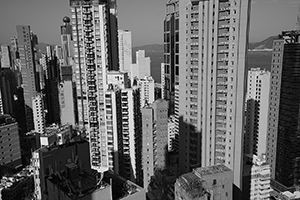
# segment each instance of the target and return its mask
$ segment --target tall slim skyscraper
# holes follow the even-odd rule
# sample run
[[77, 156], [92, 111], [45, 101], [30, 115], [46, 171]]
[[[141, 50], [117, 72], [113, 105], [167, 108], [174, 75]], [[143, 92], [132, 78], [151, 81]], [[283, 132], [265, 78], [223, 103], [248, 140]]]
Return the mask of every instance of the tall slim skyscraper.
[[30, 26], [24, 25], [17, 25], [18, 50], [19, 54], [21, 71], [22, 79], [22, 86], [24, 90], [25, 111], [26, 115], [26, 122], [28, 131], [33, 130], [34, 127], [32, 107], [32, 99], [37, 93], [38, 89], [36, 73], [35, 56], [34, 47], [37, 43], [36, 36], [30, 31]]
[[128, 30], [118, 30], [119, 49], [119, 67], [120, 71], [125, 71], [130, 73], [130, 70], [132, 62], [132, 45], [131, 32]]
[[72, 30], [72, 26], [70, 23], [70, 18], [68, 17], [64, 17], [63, 19], [64, 25], [61, 26], [61, 40], [62, 48], [63, 64], [64, 66], [71, 65], [72, 63], [72, 58], [74, 57], [73, 42]]
[[59, 83], [61, 78], [60, 73], [60, 68], [58, 59], [55, 55], [54, 49], [50, 46], [45, 47], [47, 51], [47, 55], [43, 55], [43, 65], [42, 63], [45, 73], [45, 103], [45, 109], [47, 110], [46, 117], [46, 121], [47, 125], [50, 125], [54, 123], [56, 124], [60, 124], [60, 115], [59, 94]]
[[179, 1], [179, 67], [179, 106], [178, 111], [179, 119], [175, 119], [179, 122], [179, 165], [181, 173], [190, 171], [195, 165], [208, 166], [219, 164], [223, 164], [234, 171], [234, 183], [240, 190], [241, 188], [243, 145], [243, 122], [245, 98], [247, 49], [248, 39], [249, 13], [250, 5], [249, 0], [218, 0], [212, 1], [190, 0]]
[[60, 118], [61, 124], [69, 124], [75, 126], [78, 122], [78, 118], [76, 92], [76, 86], [72, 79], [73, 72], [72, 67], [73, 66], [61, 66], [61, 74], [62, 80], [60, 81], [59, 88], [59, 96], [60, 114]]
[[33, 108], [34, 122], [35, 132], [42, 134], [44, 134], [46, 126], [45, 117], [44, 109], [43, 94], [39, 93], [32, 99], [33, 103]]
[[168, 102], [160, 99], [161, 100], [156, 100], [153, 104], [149, 104], [142, 109], [142, 130], [143, 134], [142, 139], [143, 151], [142, 149], [143, 157], [143, 187], [148, 191], [148, 186], [155, 171], [159, 169], [164, 170], [166, 166], [166, 157], [168, 149], [167, 150], [168, 142]]
[[164, 93], [162, 94], [164, 98], [169, 101], [169, 114], [174, 115], [174, 106], [175, 106], [174, 102], [175, 98], [175, 85], [179, 85], [179, 0], [169, 0], [166, 5], [166, 16], [164, 22], [164, 76], [162, 76], [163, 90]]
[[269, 98], [270, 82], [271, 73], [265, 70], [262, 70], [258, 68], [254, 68], [248, 71], [248, 76], [247, 91], [246, 100], [245, 123], [244, 150], [245, 154], [253, 154], [259, 156], [266, 154], [268, 119]]
[[295, 185], [299, 185], [300, 175], [300, 167], [299, 163], [300, 153], [299, 121], [300, 95], [300, 42], [300, 31], [286, 31], [278, 39], [273, 40], [273, 47], [271, 71], [270, 100], [268, 123], [267, 155], [267, 161], [271, 169], [271, 177], [273, 181], [273, 186], [280, 191], [293, 190]]
[[116, 2], [108, 0], [70, 0], [71, 12], [71, 23], [73, 27], [74, 53], [74, 73], [77, 91], [79, 119], [79, 125], [84, 126], [89, 134], [90, 145], [91, 149], [91, 163], [93, 168], [99, 171], [104, 171], [109, 168], [108, 157], [105, 105], [104, 96], [107, 89], [106, 70], [118, 70], [118, 56]]

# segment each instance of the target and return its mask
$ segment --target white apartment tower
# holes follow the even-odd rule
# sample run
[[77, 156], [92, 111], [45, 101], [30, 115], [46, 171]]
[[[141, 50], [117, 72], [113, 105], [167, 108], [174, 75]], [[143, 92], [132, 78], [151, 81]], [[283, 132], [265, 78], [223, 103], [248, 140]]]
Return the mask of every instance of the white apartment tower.
[[154, 79], [150, 76], [146, 77], [143, 77], [145, 78], [139, 80], [140, 92], [140, 99], [141, 107], [142, 109], [145, 105], [153, 103], [155, 100], [155, 84]]
[[179, 2], [179, 67], [179, 106], [177, 111], [179, 118], [179, 155], [180, 173], [189, 172], [193, 167], [201, 165], [202, 167], [223, 164], [233, 170], [234, 174], [234, 184], [241, 190], [243, 144], [243, 122], [245, 98], [246, 74], [246, 69], [250, 2], [249, 0], [213, 0], [209, 1], [195, 0], [183, 0]]
[[119, 48], [119, 67], [120, 71], [123, 71], [130, 72], [130, 68], [132, 63], [132, 39], [131, 32], [128, 30], [118, 30]]
[[266, 154], [267, 142], [268, 120], [269, 97], [270, 85], [270, 81], [271, 73], [267, 71], [258, 68], [254, 68], [250, 70], [249, 69], [248, 74], [247, 92], [246, 99], [245, 127], [244, 148], [245, 154], [254, 154], [260, 156]]
[[[116, 19], [116, 2], [111, 0], [70, 0], [71, 12], [71, 22], [73, 31], [74, 53], [74, 76], [76, 84], [78, 105], [79, 125], [84, 126], [89, 134], [91, 162], [92, 168], [100, 172], [106, 171], [109, 167], [106, 125], [105, 106], [104, 96], [107, 89], [106, 80], [106, 71], [111, 70], [118, 69], [118, 56], [115, 52], [119, 46], [112, 46], [117, 41], [117, 34], [115, 34], [117, 28]], [[111, 38], [114, 34], [116, 38]]]
[[137, 172], [138, 167], [141, 162], [141, 151], [137, 150], [137, 145], [141, 144], [141, 122], [140, 124], [141, 116], [140, 111], [139, 92], [138, 88], [132, 88], [122, 89], [117, 86], [110, 85], [105, 95], [106, 107], [107, 131], [108, 139], [109, 161], [109, 165], [111, 169], [112, 169], [123, 177], [132, 181], [136, 181], [139, 172]]
[[40, 93], [38, 93], [32, 100], [33, 110], [34, 126], [34, 130], [39, 133], [42, 134], [44, 134], [45, 129], [46, 125], [45, 118], [44, 110], [43, 95]]
[[150, 76], [151, 74], [151, 62], [150, 57], [145, 57], [145, 50], [138, 50], [136, 53], [136, 62], [138, 69], [138, 78], [141, 79], [145, 77], [146, 76]]

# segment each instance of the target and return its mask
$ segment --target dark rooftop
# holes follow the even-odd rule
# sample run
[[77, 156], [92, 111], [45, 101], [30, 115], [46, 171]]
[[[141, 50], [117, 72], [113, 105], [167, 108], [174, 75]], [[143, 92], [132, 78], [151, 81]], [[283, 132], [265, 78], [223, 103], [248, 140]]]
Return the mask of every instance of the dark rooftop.
[[3, 126], [14, 123], [15, 121], [10, 115], [6, 114], [2, 115], [0, 115], [0, 127]]
[[203, 184], [202, 186], [203, 180], [192, 172], [190, 173], [185, 174], [178, 178], [178, 180], [177, 180], [182, 188], [186, 191], [187, 194], [190, 198], [195, 199], [204, 196], [207, 192], [203, 186]]

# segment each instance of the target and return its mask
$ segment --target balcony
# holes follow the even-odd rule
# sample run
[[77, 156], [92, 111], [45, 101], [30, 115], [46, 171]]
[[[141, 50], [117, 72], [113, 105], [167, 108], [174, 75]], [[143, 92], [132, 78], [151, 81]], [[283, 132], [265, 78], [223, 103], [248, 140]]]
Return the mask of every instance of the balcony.
[[216, 123], [222, 124], [226, 124], [226, 120], [218, 119], [220, 120], [216, 120]]
[[218, 59], [218, 62], [228, 62], [229, 60], [229, 58], [225, 57], [226, 58], [222, 58]]
[[225, 41], [221, 42], [217, 45], [221, 46], [225, 45], [229, 45], [229, 42], [228, 41]]
[[227, 78], [228, 76], [228, 74], [223, 74], [225, 73], [221, 74], [218, 74], [217, 77], [220, 78]]
[[223, 70], [226, 69], [227, 71], [228, 67], [229, 66], [219, 66], [218, 68], [219, 70]]
[[230, 34], [228, 33], [223, 33], [219, 34], [219, 37], [229, 37]]
[[219, 21], [222, 21], [230, 19], [230, 16], [223, 16], [219, 18]]
[[[218, 92], [216, 93], [227, 94], [228, 90], [222, 89], [216, 91]], [[226, 105], [223, 106], [225, 107], [218, 107], [217, 105], [217, 108], [226, 108]], [[220, 105], [218, 106], [222, 106], [224, 105]]]
[[230, 28], [230, 25], [226, 24], [219, 26], [219, 29], [225, 29], [223, 28], [228, 29]]
[[228, 82], [218, 82], [217, 85], [223, 86], [227, 86], [228, 84]]
[[230, 11], [230, 7], [222, 7], [224, 8], [220, 8], [219, 11], [222, 12], [226, 11]]
[[[225, 112], [220, 112], [216, 113], [216, 116], [227, 116], [227, 113]], [[220, 96], [220, 98], [221, 98], [221, 97]], [[221, 129], [220, 128], [220, 130], [221, 130]]]
[[216, 130], [224, 132], [226, 132], [226, 127], [217, 127]]
[[93, 29], [89, 28], [85, 27], [87, 28], [84, 28], [84, 32], [89, 33], [93, 31]]
[[228, 53], [229, 53], [229, 49], [226, 49], [218, 51], [219, 54]]

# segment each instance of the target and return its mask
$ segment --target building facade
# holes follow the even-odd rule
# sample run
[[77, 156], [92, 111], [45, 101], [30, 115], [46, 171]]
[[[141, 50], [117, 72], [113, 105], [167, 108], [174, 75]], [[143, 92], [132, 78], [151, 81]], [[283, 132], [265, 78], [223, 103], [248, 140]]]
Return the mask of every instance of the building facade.
[[258, 199], [270, 199], [272, 189], [271, 188], [271, 179], [270, 166], [266, 163], [266, 159], [265, 155], [261, 156], [254, 156], [250, 155], [247, 159], [248, 159], [248, 162], [244, 165], [243, 176], [243, 199], [247, 199], [251, 200]]
[[151, 76], [151, 62], [150, 57], [145, 57], [145, 51], [143, 50], [138, 50], [136, 53], [136, 62], [138, 70], [137, 69], [138, 75], [138, 79], [141, 79], [145, 77]]
[[245, 154], [254, 154], [258, 156], [264, 155], [266, 154], [268, 125], [268, 117], [269, 99], [270, 81], [271, 73], [267, 71], [258, 68], [254, 68], [248, 71], [248, 76], [247, 91], [246, 100], [245, 123], [244, 150]]
[[166, 5], [166, 14], [164, 22], [164, 62], [163, 66], [164, 76], [162, 76], [163, 90], [163, 98], [169, 101], [169, 112], [172, 116], [174, 114], [175, 86], [179, 84], [179, 0], [169, 0]]
[[59, 95], [60, 115], [60, 120], [61, 124], [69, 124], [74, 126], [79, 123], [78, 122], [77, 100], [76, 97], [77, 97], [76, 92], [76, 86], [72, 78], [73, 74], [72, 66], [62, 66], [60, 67], [61, 71], [61, 81], [59, 85]]
[[20, 142], [19, 134], [18, 125], [11, 116], [7, 115], [0, 115], [0, 153], [1, 157], [0, 162], [0, 166], [6, 166], [13, 169], [21, 167], [22, 165], [21, 155]]
[[33, 108], [34, 124], [34, 130], [39, 133], [42, 134], [44, 133], [46, 127], [46, 123], [45, 116], [44, 107], [43, 94], [39, 93], [32, 99]]
[[24, 90], [25, 111], [26, 117], [27, 131], [33, 130], [34, 128], [33, 114], [32, 99], [37, 93], [38, 89], [36, 70], [35, 55], [34, 48], [37, 43], [37, 38], [31, 31], [30, 26], [22, 25], [18, 25], [17, 27], [18, 49], [20, 61], [22, 81], [22, 86]]
[[273, 47], [271, 71], [270, 100], [268, 123], [267, 155], [267, 161], [270, 165], [272, 181], [273, 187], [282, 192], [288, 190], [293, 191], [294, 186], [299, 184], [300, 175], [299, 170], [299, 159], [300, 155], [299, 136], [298, 128], [299, 124], [298, 120], [299, 113], [300, 83], [299, 79], [300, 47], [300, 42], [298, 39], [300, 35], [299, 31], [288, 31], [282, 33], [281, 37], [273, 41]]
[[222, 163], [234, 171], [234, 183], [237, 188], [241, 189], [242, 164], [243, 148], [243, 122], [245, 98], [246, 72], [246, 61], [248, 38], [249, 14], [250, 4], [247, 0], [207, 1], [199, 1], [184, 0], [179, 2], [179, 65], [184, 67], [179, 67], [179, 106], [178, 110], [179, 120], [179, 143], [180, 173], [189, 172], [193, 166], [211, 166]]
[[130, 73], [130, 70], [132, 62], [132, 40], [131, 31], [127, 30], [120, 30], [119, 28], [118, 32], [119, 48], [119, 67], [120, 71], [126, 72]]
[[142, 129], [143, 134], [142, 138], [143, 152], [143, 186], [148, 191], [148, 186], [151, 180], [151, 176], [153, 176], [155, 171], [159, 169], [163, 170], [166, 166], [167, 162], [167, 155], [166, 157], [168, 151], [167, 147], [168, 143], [168, 102], [164, 100], [157, 100], [151, 104], [150, 104], [142, 109]]
[[193, 172], [188, 173], [183, 175], [178, 178], [175, 184], [175, 200], [179, 200], [183, 199], [188, 200], [208, 200], [212, 199], [219, 200], [229, 200], [233, 199], [232, 191], [233, 177], [233, 173], [230, 169], [223, 165], [218, 165], [214, 166], [193, 169]]
[[145, 77], [139, 80], [140, 94], [140, 99], [141, 107], [142, 109], [145, 105], [153, 103], [155, 100], [155, 84], [154, 79], [150, 76], [146, 77]]
[[86, 128], [88, 133], [91, 147], [91, 157], [92, 167], [98, 171], [103, 171], [108, 170], [109, 166], [106, 127], [106, 120], [104, 95], [107, 89], [106, 70], [118, 70], [118, 57], [117, 30], [116, 1], [108, 1], [93, 0], [95, 1], [74, 0], [70, 0], [71, 12], [71, 22], [73, 31], [74, 51], [74, 78], [76, 83], [77, 93], [79, 121], [79, 125]]
[[0, 68], [7, 68], [12, 69], [13, 67], [12, 62], [12, 58], [10, 48], [10, 46], [6, 45], [1, 45], [1, 66]]

